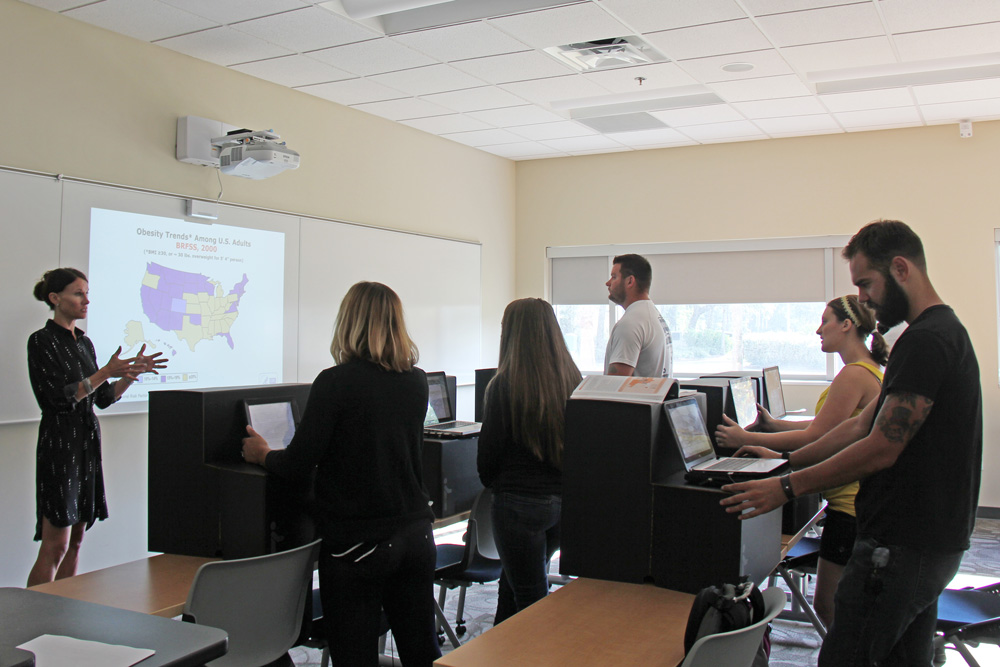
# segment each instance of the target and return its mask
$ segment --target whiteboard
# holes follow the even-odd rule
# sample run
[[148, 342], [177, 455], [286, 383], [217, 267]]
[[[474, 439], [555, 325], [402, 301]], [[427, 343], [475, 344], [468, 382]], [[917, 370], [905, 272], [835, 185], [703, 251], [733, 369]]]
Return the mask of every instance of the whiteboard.
[[[479, 244], [246, 207], [222, 203], [216, 224], [253, 230], [279, 231], [284, 234], [284, 261], [282, 343], [283, 382], [311, 382], [319, 371], [333, 364], [329, 349], [337, 309], [349, 286], [361, 280], [384, 282], [401, 296], [409, 330], [421, 353], [420, 366], [428, 370], [442, 370], [459, 377], [459, 382], [471, 382], [481, 357], [481, 248]], [[57, 266], [73, 266], [89, 274], [91, 209], [97, 208], [195, 222], [186, 216], [184, 197], [0, 169], [0, 192], [6, 207], [0, 256], [0, 267], [6, 288], [1, 298], [11, 319], [1, 335], [9, 353], [0, 362], [4, 379], [0, 423], [34, 420], [40, 416], [27, 377], [25, 346], [29, 334], [43, 326], [51, 311], [32, 297], [31, 290], [44, 271]], [[118, 343], [94, 339], [100, 365]], [[146, 403], [117, 404], [105, 412], [144, 411]], [[207, 235], [213, 230], [210, 221], [202, 221]], [[238, 319], [231, 335], [253, 333], [237, 331]], [[86, 320], [78, 323], [86, 331]]]

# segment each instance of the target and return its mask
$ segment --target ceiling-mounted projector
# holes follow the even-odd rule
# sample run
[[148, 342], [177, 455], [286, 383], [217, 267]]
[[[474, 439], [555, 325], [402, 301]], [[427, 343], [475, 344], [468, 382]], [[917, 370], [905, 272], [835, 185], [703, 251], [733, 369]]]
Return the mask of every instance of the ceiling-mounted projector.
[[265, 131], [254, 132], [246, 130], [236, 130], [223, 137], [212, 138], [212, 144], [219, 147], [219, 165], [221, 173], [256, 180], [267, 178], [285, 170], [298, 168], [300, 161], [299, 154], [286, 146], [284, 142], [278, 142], [279, 136], [271, 132]]
[[220, 148], [219, 163], [221, 173], [251, 179], [264, 179], [285, 170], [298, 168], [300, 161], [300, 154], [281, 143], [269, 141], [225, 145]]
[[178, 117], [177, 130], [177, 159], [188, 163], [218, 167], [222, 173], [256, 180], [268, 178], [282, 171], [299, 168], [300, 160], [299, 154], [285, 145], [277, 134], [270, 131], [251, 131], [216, 121], [192, 116]]

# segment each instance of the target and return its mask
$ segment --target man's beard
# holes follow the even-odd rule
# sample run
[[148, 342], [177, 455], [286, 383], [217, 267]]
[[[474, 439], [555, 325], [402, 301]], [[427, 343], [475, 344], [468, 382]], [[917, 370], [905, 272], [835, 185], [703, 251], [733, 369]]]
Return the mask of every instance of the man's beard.
[[893, 327], [904, 321], [909, 314], [910, 306], [908, 297], [892, 276], [884, 273], [886, 289], [882, 302], [874, 305], [878, 323], [878, 331], [883, 334]]

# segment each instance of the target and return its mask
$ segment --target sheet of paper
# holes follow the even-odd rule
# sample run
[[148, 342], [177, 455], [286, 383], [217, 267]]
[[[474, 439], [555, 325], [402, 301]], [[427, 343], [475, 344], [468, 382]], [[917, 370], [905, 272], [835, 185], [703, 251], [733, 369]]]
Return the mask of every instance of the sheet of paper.
[[36, 667], [63, 667], [70, 664], [76, 667], [129, 667], [155, 654], [155, 650], [114, 645], [62, 636], [45, 634], [16, 647], [35, 653]]

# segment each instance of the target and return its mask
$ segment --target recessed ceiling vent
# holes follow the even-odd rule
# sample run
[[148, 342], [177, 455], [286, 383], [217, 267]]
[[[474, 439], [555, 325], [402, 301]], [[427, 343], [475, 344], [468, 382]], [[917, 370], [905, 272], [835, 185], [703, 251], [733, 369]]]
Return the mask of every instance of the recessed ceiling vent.
[[648, 64], [669, 61], [666, 57], [658, 52], [640, 37], [634, 36], [625, 36], [545, 48], [545, 52], [580, 71], [590, 71]]

